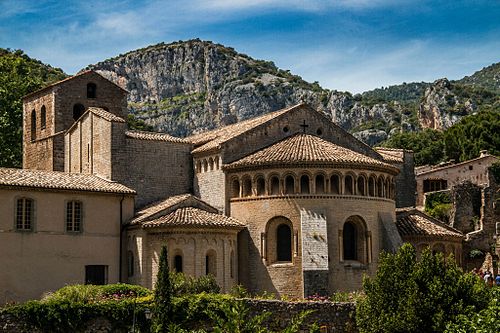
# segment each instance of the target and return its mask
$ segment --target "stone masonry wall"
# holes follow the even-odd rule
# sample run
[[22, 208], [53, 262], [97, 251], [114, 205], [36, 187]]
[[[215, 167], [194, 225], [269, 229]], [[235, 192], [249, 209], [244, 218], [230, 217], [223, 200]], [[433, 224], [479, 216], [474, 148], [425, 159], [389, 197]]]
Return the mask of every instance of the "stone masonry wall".
[[[310, 315], [306, 317], [302, 326], [300, 332], [309, 332], [308, 327], [315, 323], [319, 325], [323, 332], [335, 332], [354, 333], [358, 332], [355, 322], [355, 303], [307, 302], [286, 302], [275, 300], [242, 299], [249, 309], [249, 316], [253, 317], [267, 311], [272, 314], [263, 324], [273, 330], [281, 330], [290, 324], [292, 319], [304, 311], [309, 310], [314, 311]], [[41, 333], [42, 331], [30, 325], [25, 321], [18, 319], [11, 315], [5, 314], [0, 314], [0, 332], [5, 333], [17, 333], [26, 332]], [[117, 329], [111, 320], [107, 318], [99, 317], [101, 318], [93, 318], [83, 325], [84, 327], [74, 332], [83, 333], [117, 332], [119, 333], [128, 331], [123, 327], [121, 322], [122, 329]], [[207, 329], [211, 326], [207, 323], [198, 323]]]

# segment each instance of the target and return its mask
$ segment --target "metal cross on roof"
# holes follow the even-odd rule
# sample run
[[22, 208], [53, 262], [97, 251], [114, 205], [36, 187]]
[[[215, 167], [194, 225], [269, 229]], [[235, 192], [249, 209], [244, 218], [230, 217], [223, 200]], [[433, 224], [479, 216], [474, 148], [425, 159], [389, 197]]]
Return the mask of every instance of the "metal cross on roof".
[[303, 120], [303, 124], [299, 125], [299, 126], [303, 128], [303, 133], [306, 133], [307, 126], [308, 127], [310, 126], [306, 124], [305, 120]]

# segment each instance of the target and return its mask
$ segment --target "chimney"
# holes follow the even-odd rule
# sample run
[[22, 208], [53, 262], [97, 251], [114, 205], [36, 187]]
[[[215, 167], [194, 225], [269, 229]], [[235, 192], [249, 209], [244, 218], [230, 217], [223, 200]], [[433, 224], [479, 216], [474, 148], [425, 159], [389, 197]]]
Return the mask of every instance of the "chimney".
[[481, 150], [480, 153], [480, 157], [483, 157], [488, 155], [488, 151], [486, 150]]

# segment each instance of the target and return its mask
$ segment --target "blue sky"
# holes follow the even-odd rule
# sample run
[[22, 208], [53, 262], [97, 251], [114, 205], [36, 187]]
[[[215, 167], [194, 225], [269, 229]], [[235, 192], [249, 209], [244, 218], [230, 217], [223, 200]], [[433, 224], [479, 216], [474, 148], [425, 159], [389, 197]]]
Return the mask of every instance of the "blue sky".
[[198, 38], [223, 44], [255, 58], [274, 61], [279, 68], [288, 69], [309, 81], [318, 81], [325, 88], [360, 92], [382, 86], [417, 81], [431, 81], [443, 77], [457, 79], [500, 60], [500, 0], [477, 1], [375, 0], [171, 0], [164, 1], [116, 0], [59, 1], [53, 0], [0, 0], [0, 47], [23, 50], [29, 55], [73, 74], [87, 65], [138, 48], [157, 43]]

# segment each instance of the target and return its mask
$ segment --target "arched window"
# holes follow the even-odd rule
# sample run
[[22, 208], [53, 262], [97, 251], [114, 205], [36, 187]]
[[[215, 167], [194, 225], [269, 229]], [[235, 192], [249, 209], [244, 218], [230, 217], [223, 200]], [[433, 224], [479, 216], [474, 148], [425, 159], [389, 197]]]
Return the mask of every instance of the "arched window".
[[73, 106], [73, 118], [75, 121], [78, 120], [85, 111], [85, 108], [83, 104], [78, 103]]
[[200, 160], [199, 162], [198, 160], [196, 163], [196, 172], [201, 173], [202, 169]]
[[132, 277], [134, 274], [134, 257], [133, 252], [129, 250], [127, 253], [127, 267], [128, 277]]
[[292, 235], [291, 228], [286, 224], [282, 224], [277, 227], [276, 236], [276, 247], [277, 261], [284, 262], [290, 262], [292, 257]]
[[359, 176], [357, 182], [357, 194], [360, 195], [366, 195], [365, 190], [365, 178], [363, 176]]
[[368, 185], [369, 189], [369, 196], [374, 197], [375, 195], [375, 178], [372, 176], [370, 176]]
[[46, 127], [46, 109], [45, 105], [42, 105], [41, 110], [41, 115], [40, 119], [41, 117], [40, 123], [41, 121], [41, 129], [45, 129]]
[[208, 170], [208, 163], [206, 159], [204, 159], [203, 162], [203, 172], [207, 172]]
[[179, 255], [179, 254], [174, 257], [174, 267], [176, 272], [179, 273], [183, 272], [183, 260], [182, 255]]
[[385, 182], [385, 196], [386, 198], [390, 198], [390, 182], [388, 177]]
[[212, 157], [210, 157], [208, 162], [209, 164], [209, 170], [212, 171], [214, 170], [214, 161]]
[[216, 252], [213, 250], [209, 250], [206, 255], [205, 262], [205, 271], [206, 275], [213, 275], [214, 277], [217, 276], [216, 263]]
[[325, 180], [323, 175], [317, 175], [315, 179], [315, 189], [316, 193], [321, 194], [325, 193]]
[[354, 193], [353, 182], [353, 177], [350, 175], [346, 175], [345, 178], [344, 194], [348, 195], [352, 195]]
[[27, 231], [32, 230], [33, 224], [34, 200], [27, 198], [17, 198], [16, 213], [16, 230], [22, 230]]
[[232, 182], [232, 188], [231, 192], [232, 192], [231, 196], [234, 198], [236, 198], [240, 196], [240, 183], [238, 179], [234, 179]]
[[88, 83], [87, 86], [87, 98], [96, 98], [96, 93], [97, 89], [96, 84], [92, 83]]
[[265, 195], [265, 181], [263, 177], [258, 177], [256, 183], [257, 189], [257, 195], [260, 196]]
[[32, 110], [31, 115], [31, 140], [35, 140], [36, 138], [36, 111], [34, 110]]
[[68, 201], [66, 204], [66, 231], [71, 232], [81, 232], [82, 218], [82, 203], [79, 201]]
[[384, 182], [382, 178], [380, 177], [378, 178], [377, 189], [377, 196], [379, 197], [383, 197], [384, 193]]
[[350, 222], [345, 222], [343, 230], [343, 248], [344, 260], [358, 260], [357, 253], [357, 233], [356, 226]]
[[292, 175], [288, 175], [285, 179], [285, 194], [294, 194], [295, 192], [295, 181], [293, 176]]
[[278, 195], [280, 191], [279, 178], [276, 176], [272, 176], [274, 177], [271, 177], [270, 185], [270, 189], [271, 195]]
[[340, 192], [340, 179], [338, 175], [332, 175], [330, 179], [331, 193], [335, 194], [339, 194]]
[[243, 197], [248, 197], [252, 195], [252, 183], [250, 177], [249, 178], [248, 176], [243, 179], [243, 189], [242, 193]]
[[300, 179], [301, 194], [308, 194], [310, 193], [309, 178], [307, 175], [302, 175]]

